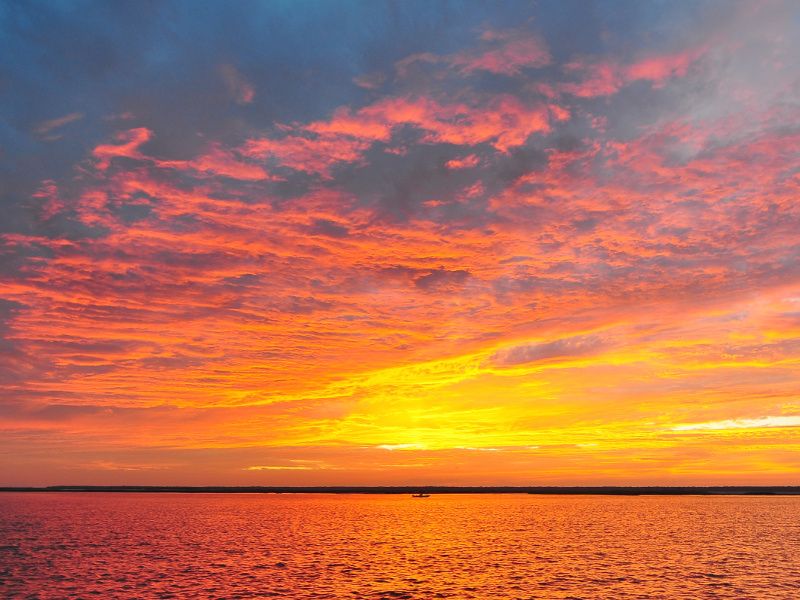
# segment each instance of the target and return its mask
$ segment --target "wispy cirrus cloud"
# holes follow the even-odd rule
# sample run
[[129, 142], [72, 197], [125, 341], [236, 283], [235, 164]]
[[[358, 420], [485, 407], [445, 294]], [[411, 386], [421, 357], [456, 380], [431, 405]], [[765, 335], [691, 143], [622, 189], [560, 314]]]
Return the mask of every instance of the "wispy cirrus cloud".
[[608, 347], [608, 342], [598, 335], [583, 335], [543, 342], [522, 344], [503, 349], [492, 357], [495, 364], [507, 366], [554, 359], [562, 359], [589, 356], [601, 352]]
[[800, 426], [800, 417], [796, 416], [770, 416], [751, 419], [733, 419], [722, 421], [677, 425], [669, 429], [672, 431], [718, 431], [732, 429], [756, 429], [766, 427], [793, 427]]
[[85, 115], [79, 112], [74, 112], [64, 116], [54, 119], [47, 120], [40, 123], [36, 126], [35, 133], [41, 136], [48, 134], [52, 131], [79, 120], [83, 119]]

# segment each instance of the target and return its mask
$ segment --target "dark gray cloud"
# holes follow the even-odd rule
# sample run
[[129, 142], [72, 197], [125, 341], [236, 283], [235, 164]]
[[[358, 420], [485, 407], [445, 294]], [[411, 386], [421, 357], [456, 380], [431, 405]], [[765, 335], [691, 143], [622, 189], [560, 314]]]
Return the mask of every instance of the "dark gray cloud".
[[[30, 377], [41, 374], [48, 366], [48, 360], [40, 360], [28, 354], [21, 348], [12, 329], [11, 324], [16, 313], [28, 307], [19, 302], [0, 298], [0, 387], [17, 385]], [[9, 402], [13, 402], [12, 393], [5, 392], [4, 398], [0, 398], [0, 407]]]
[[322, 235], [335, 238], [343, 238], [348, 236], [349, 232], [348, 228], [337, 224], [327, 219], [316, 219], [309, 229], [308, 233], [312, 235]]
[[458, 287], [468, 280], [471, 275], [467, 270], [456, 270], [436, 269], [427, 274], [418, 276], [414, 280], [414, 285], [418, 288], [424, 291], [428, 290], [445, 288], [454, 286]]

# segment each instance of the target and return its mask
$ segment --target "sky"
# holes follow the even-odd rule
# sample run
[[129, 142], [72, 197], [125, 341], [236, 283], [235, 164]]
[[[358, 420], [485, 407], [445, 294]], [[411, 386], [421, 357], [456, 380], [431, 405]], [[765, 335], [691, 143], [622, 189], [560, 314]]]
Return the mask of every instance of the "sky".
[[0, 4], [0, 411], [0, 485], [791, 485], [800, 482], [800, 16], [800, 4], [781, 0], [659, 1], [264, 1], [144, 0], [140, 2], [9, 0]]

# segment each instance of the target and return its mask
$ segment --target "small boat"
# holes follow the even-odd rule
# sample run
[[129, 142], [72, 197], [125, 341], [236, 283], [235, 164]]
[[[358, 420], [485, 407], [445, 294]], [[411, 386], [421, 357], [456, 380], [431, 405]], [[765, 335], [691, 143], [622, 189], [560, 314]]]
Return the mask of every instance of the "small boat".
[[425, 498], [430, 497], [430, 494], [419, 493], [417, 494], [412, 494], [412, 497], [417, 498]]

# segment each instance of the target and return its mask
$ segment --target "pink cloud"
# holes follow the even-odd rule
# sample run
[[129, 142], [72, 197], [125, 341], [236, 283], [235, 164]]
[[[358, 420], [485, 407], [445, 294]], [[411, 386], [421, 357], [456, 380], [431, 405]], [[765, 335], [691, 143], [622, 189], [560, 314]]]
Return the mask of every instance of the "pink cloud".
[[207, 152], [190, 161], [157, 161], [158, 166], [162, 167], [180, 169], [190, 168], [201, 173], [206, 173], [210, 175], [220, 175], [243, 180], [255, 180], [276, 179], [259, 166], [246, 162], [233, 151], [222, 149], [219, 145], [215, 145]]
[[395, 63], [395, 70], [396, 68], [398, 78], [402, 79], [408, 76], [413, 66], [414, 66], [418, 63], [434, 64], [446, 61], [447, 58], [428, 52], [411, 55]]
[[467, 74], [477, 70], [483, 70], [498, 74], [513, 75], [519, 75], [523, 68], [532, 68], [546, 66], [550, 61], [550, 54], [543, 40], [526, 32], [515, 31], [493, 32], [488, 31], [483, 33], [480, 39], [500, 46], [492, 49], [483, 48], [457, 55], [452, 55], [449, 59], [450, 64]]
[[562, 83], [557, 87], [562, 91], [580, 97], [587, 98], [601, 96], [609, 96], [614, 94], [622, 87], [624, 80], [620, 72], [619, 66], [610, 62], [592, 63], [578, 62], [568, 63], [565, 67], [569, 72], [577, 72], [583, 77], [579, 83]]
[[608, 60], [599, 62], [583, 59], [566, 64], [564, 68], [569, 73], [579, 74], [580, 81], [573, 83], [568, 82], [557, 84], [556, 89], [580, 97], [587, 98], [613, 95], [626, 85], [641, 80], [653, 81], [655, 87], [659, 87], [672, 78], [686, 76], [691, 66], [707, 52], [709, 46], [705, 46], [677, 54], [653, 55], [628, 65]]
[[657, 85], [663, 84], [668, 79], [675, 77], [685, 77], [691, 65], [707, 52], [708, 45], [685, 52], [671, 55], [652, 56], [641, 60], [629, 66], [624, 69], [626, 81], [647, 80], [653, 81]]
[[40, 187], [32, 196], [41, 201], [40, 218], [46, 220], [59, 213], [66, 206], [61, 199], [59, 190], [54, 181], [44, 181]]
[[232, 99], [238, 104], [246, 104], [251, 103], [254, 99], [255, 93], [255, 89], [252, 83], [235, 67], [229, 64], [224, 64], [219, 66], [218, 71], [224, 82]]
[[453, 159], [447, 162], [445, 166], [450, 169], [458, 169], [473, 168], [478, 165], [479, 161], [478, 157], [475, 154], [462, 158]]
[[353, 82], [360, 87], [371, 90], [377, 90], [386, 82], [387, 78], [386, 74], [381, 71], [375, 71], [353, 78]]

